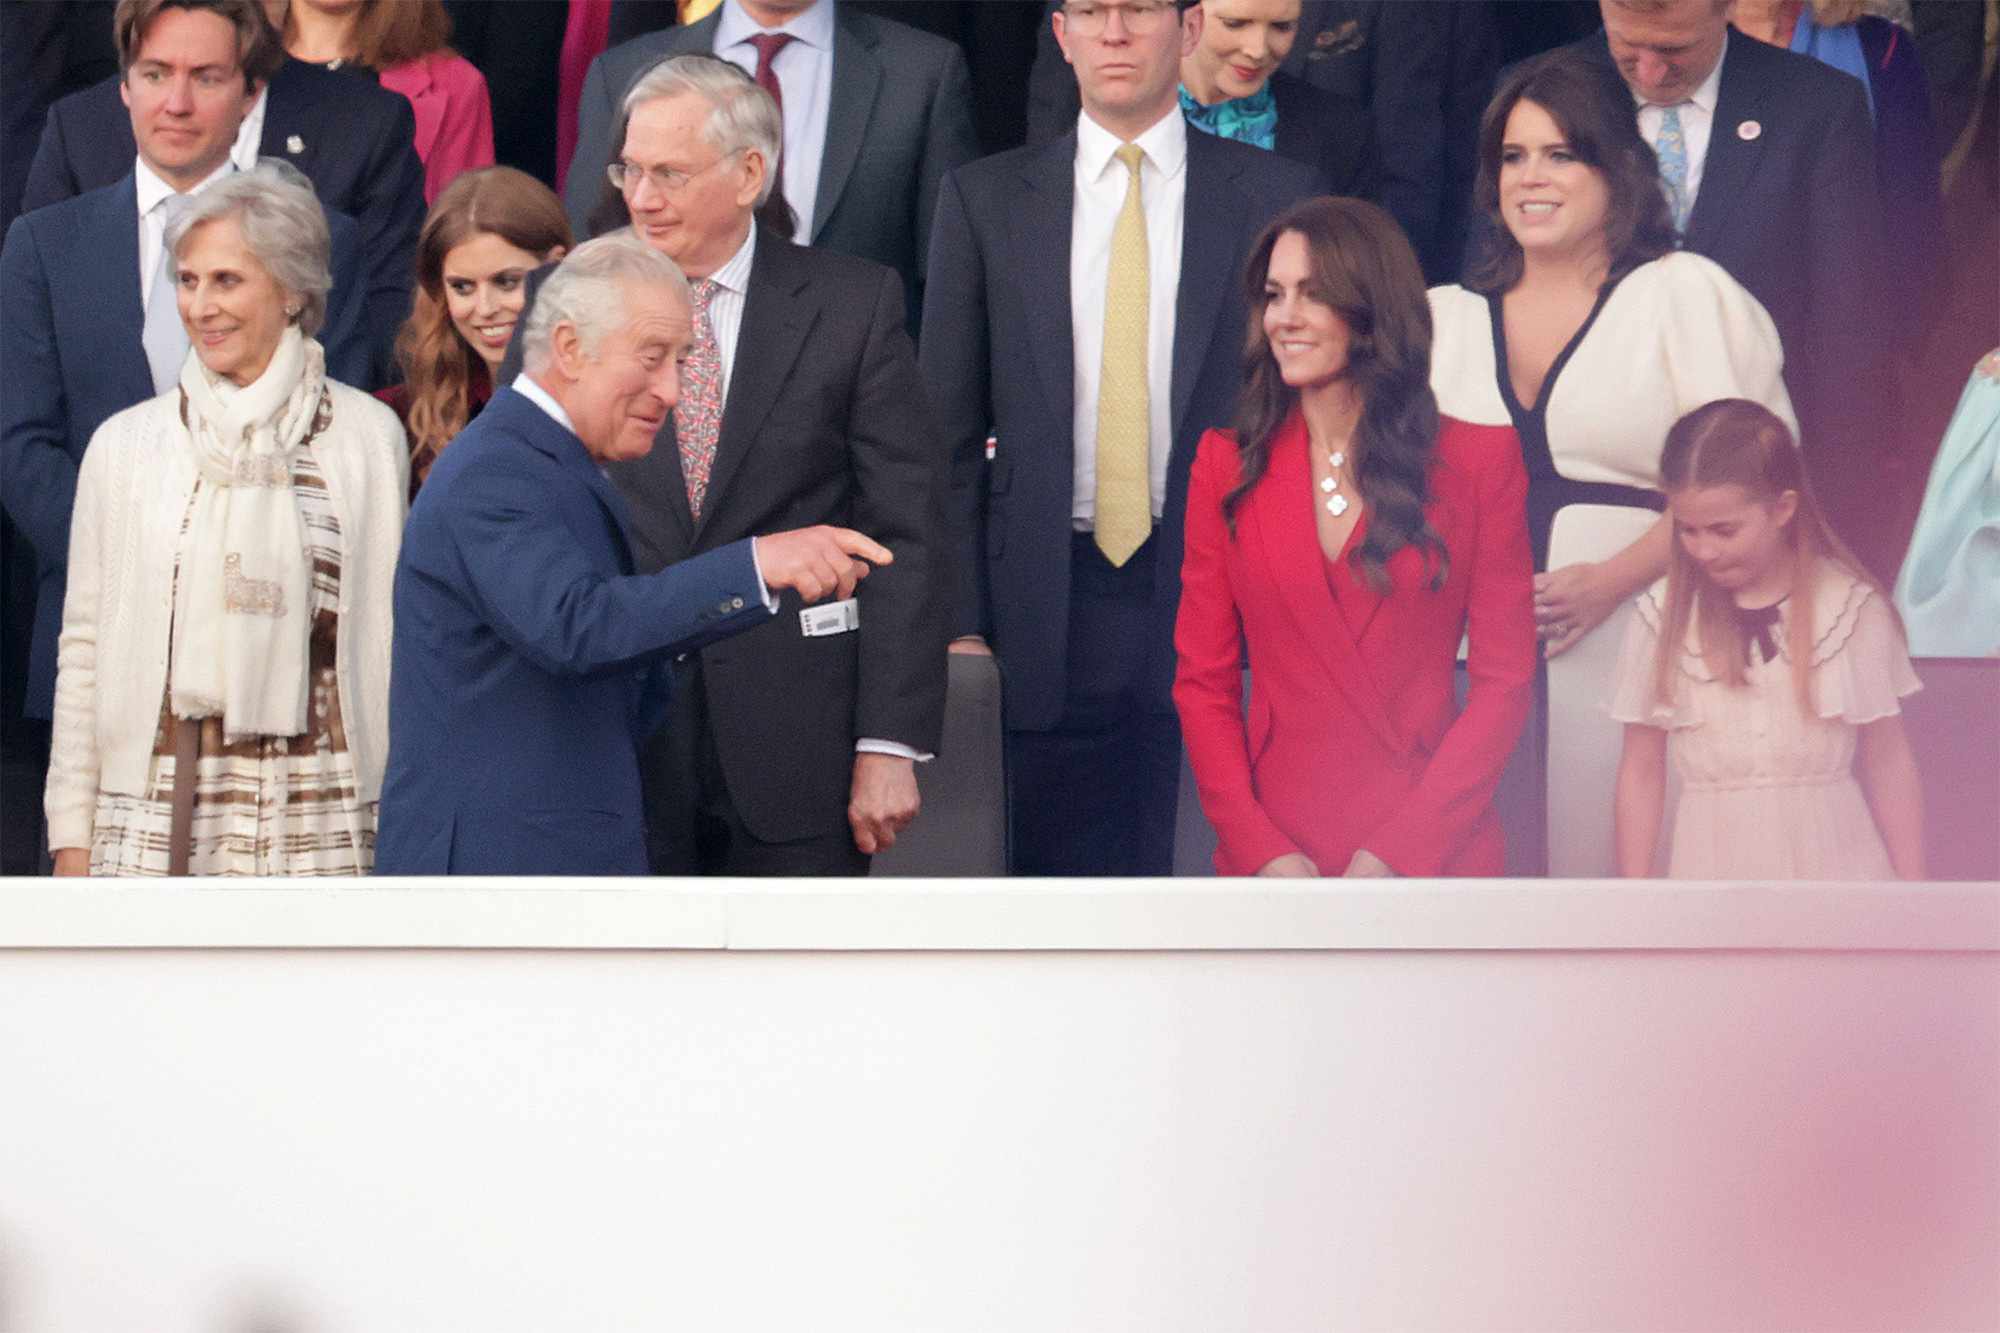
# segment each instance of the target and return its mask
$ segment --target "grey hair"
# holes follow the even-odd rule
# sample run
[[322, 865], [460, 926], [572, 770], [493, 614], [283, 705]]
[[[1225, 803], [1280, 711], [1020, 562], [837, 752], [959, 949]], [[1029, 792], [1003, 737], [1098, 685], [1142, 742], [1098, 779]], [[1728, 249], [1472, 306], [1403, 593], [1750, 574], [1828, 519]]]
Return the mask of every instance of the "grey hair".
[[737, 65], [712, 56], [692, 54], [670, 57], [649, 68], [625, 95], [622, 110], [628, 124], [633, 113], [643, 104], [689, 93], [702, 97], [712, 109], [703, 130], [703, 138], [724, 156], [749, 149], [760, 153], [766, 170], [756, 205], [762, 208], [776, 186], [782, 142], [782, 118], [775, 100]]
[[629, 284], [644, 283], [669, 287], [691, 311], [693, 299], [686, 278], [674, 262], [645, 243], [628, 228], [583, 243], [568, 254], [538, 290], [522, 333], [523, 368], [533, 374], [546, 370], [552, 358], [554, 331], [563, 322], [576, 328], [585, 356], [594, 356], [603, 338], [627, 318], [626, 289]]
[[329, 230], [325, 213], [305, 175], [283, 160], [266, 157], [250, 170], [227, 175], [191, 197], [189, 205], [166, 227], [165, 244], [177, 258], [183, 241], [194, 228], [213, 221], [234, 217], [251, 254], [299, 304], [295, 320], [304, 336], [313, 336], [323, 326], [331, 283]]

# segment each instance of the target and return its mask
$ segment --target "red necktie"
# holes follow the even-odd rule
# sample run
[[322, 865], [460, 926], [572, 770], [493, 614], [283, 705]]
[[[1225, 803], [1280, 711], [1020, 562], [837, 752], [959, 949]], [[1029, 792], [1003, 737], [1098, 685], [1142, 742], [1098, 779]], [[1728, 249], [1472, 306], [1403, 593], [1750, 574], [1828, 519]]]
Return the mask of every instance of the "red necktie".
[[773, 65], [776, 54], [795, 39], [790, 33], [761, 33], [748, 39], [758, 52], [758, 64], [754, 76], [755, 82], [772, 96], [782, 116], [783, 106], [782, 90]]

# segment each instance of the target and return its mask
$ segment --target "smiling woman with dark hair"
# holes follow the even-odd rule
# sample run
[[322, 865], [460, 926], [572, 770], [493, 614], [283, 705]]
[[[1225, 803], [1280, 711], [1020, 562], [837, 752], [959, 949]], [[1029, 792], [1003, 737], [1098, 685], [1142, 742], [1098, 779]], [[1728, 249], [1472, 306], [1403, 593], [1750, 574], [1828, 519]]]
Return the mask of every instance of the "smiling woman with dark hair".
[[1574, 51], [1562, 50], [1523, 66], [1503, 83], [1482, 118], [1475, 202], [1486, 226], [1464, 286], [1437, 287], [1429, 296], [1437, 334], [1431, 381], [1443, 411], [1464, 420], [1515, 426], [1529, 472], [1528, 521], [1536, 568], [1535, 613], [1549, 659], [1547, 729], [1533, 728], [1536, 754], [1519, 787], [1546, 795], [1548, 808], [1520, 812], [1514, 873], [1603, 874], [1610, 867], [1609, 789], [1617, 758], [1618, 732], [1597, 710], [1631, 598], [1664, 573], [1669, 541], [1658, 492], [1658, 459], [1667, 430], [1684, 413], [1715, 398], [1750, 398], [1792, 422], [1777, 331], [1762, 306], [1712, 260], [1676, 249], [1672, 221], [1653, 152], [1640, 137], [1628, 98]]
[[[1244, 275], [1250, 319], [1236, 429], [1204, 435], [1190, 478], [1174, 696], [1203, 806], [1218, 835], [1217, 868], [1222, 874], [1280, 876], [1492, 875], [1502, 868], [1502, 835], [1490, 808], [1494, 786], [1526, 714], [1534, 658], [1522, 465], [1513, 432], [1442, 419], [1428, 382], [1431, 329], [1417, 258], [1392, 218], [1359, 199], [1321, 198], [1298, 204], [1274, 220], [1255, 245]], [[1462, 711], [1453, 697], [1456, 648], [1469, 635], [1471, 690]], [[1247, 725], [1241, 695], [1245, 645], [1252, 676]]]

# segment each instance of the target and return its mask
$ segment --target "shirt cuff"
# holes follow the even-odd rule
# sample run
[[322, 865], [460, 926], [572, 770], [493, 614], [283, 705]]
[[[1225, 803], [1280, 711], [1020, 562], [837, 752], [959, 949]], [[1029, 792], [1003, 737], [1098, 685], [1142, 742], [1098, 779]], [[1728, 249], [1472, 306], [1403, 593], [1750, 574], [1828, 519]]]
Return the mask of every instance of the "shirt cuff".
[[877, 753], [910, 759], [919, 763], [927, 762], [935, 758], [934, 753], [921, 753], [909, 746], [888, 740], [864, 737], [857, 739], [855, 746], [856, 753]]
[[768, 612], [775, 614], [778, 609], [778, 600], [765, 582], [758, 553], [758, 539], [754, 536], [750, 538], [752, 559], [764, 605]]

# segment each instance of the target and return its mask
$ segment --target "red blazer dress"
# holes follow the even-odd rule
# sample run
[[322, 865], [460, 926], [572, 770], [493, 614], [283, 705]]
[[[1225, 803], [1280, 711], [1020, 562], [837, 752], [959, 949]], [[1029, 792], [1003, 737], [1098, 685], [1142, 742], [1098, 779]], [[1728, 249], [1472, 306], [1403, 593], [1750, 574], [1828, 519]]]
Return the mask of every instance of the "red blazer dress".
[[[1327, 875], [1340, 875], [1357, 849], [1366, 848], [1403, 876], [1494, 875], [1502, 870], [1503, 836], [1490, 806], [1494, 787], [1527, 717], [1536, 663], [1525, 472], [1515, 431], [1442, 419], [1430, 484], [1429, 522], [1450, 553], [1448, 580], [1432, 591], [1423, 553], [1407, 546], [1388, 562], [1392, 591], [1379, 596], [1346, 558], [1365, 536], [1365, 513], [1338, 562], [1327, 561], [1318, 543], [1306, 426], [1296, 410], [1274, 439], [1266, 472], [1238, 509], [1232, 537], [1220, 505], [1240, 474], [1235, 434], [1211, 430], [1202, 438], [1190, 482], [1174, 694], [1204, 811], [1218, 832], [1218, 873], [1249, 876], [1278, 855], [1302, 851]], [[1454, 672], [1462, 634], [1468, 637], [1469, 696], [1462, 712], [1455, 701]], [[1241, 698], [1245, 647], [1251, 679], [1247, 722]]]

